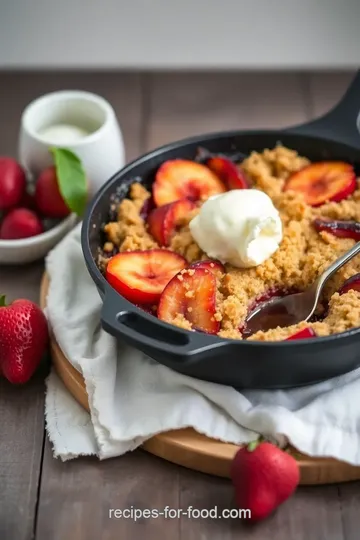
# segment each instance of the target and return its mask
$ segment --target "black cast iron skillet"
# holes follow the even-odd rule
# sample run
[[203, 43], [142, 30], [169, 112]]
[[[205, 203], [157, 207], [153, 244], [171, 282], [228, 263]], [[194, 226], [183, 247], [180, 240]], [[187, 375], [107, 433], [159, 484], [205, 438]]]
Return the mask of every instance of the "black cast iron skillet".
[[352, 163], [360, 175], [360, 138], [357, 122], [360, 105], [360, 70], [341, 102], [326, 115], [305, 125], [278, 131], [238, 131], [204, 135], [169, 144], [151, 152], [128, 165], [113, 176], [98, 192], [88, 208], [82, 225], [82, 246], [87, 268], [103, 300], [102, 325], [106, 331], [142, 351], [160, 363], [186, 375], [239, 388], [285, 388], [313, 383], [345, 373], [360, 365], [360, 328], [328, 337], [286, 342], [252, 342], [224, 339], [202, 333], [186, 331], [163, 322], [139, 309], [116, 292], [104, 279], [95, 262], [101, 240], [101, 230], [104, 223], [108, 221], [110, 202], [115, 193], [121, 199], [127, 196], [129, 183], [139, 176], [147, 187], [151, 187], [156, 169], [166, 160], [177, 158], [194, 159], [199, 146], [212, 152], [230, 154], [238, 152], [245, 154], [273, 147], [280, 142], [312, 160], [342, 160]]

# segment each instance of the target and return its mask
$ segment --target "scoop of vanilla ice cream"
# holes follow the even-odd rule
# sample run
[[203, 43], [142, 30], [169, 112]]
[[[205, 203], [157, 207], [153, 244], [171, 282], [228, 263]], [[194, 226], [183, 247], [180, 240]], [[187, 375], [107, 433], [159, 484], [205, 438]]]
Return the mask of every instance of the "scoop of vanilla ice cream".
[[219, 260], [223, 263], [229, 263], [235, 267], [246, 268], [258, 266], [272, 255], [278, 248], [283, 236], [281, 219], [278, 212], [268, 195], [261, 191], [253, 189], [243, 189], [241, 190], [232, 190], [225, 193], [211, 197], [203, 204], [198, 215], [192, 219], [189, 225], [192, 236], [202, 250], [211, 258]]

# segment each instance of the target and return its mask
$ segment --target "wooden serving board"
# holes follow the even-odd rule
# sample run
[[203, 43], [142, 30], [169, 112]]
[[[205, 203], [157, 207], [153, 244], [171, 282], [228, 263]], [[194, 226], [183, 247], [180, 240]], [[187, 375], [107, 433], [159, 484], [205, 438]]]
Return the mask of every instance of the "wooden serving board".
[[[223, 477], [229, 477], [230, 465], [233, 457], [239, 446], [208, 438], [192, 429], [182, 429], [156, 435], [142, 445], [144, 450], [168, 461], [202, 472]], [[299, 463], [301, 475], [301, 484], [306, 485], [337, 483], [360, 479], [360, 467], [352, 466], [344, 462], [329, 458], [313, 458], [299, 453], [294, 449], [290, 448]], [[53, 364], [59, 376], [71, 394], [89, 412], [88, 398], [83, 377], [69, 362], [58, 345], [55, 337], [51, 332], [50, 345]], [[40, 306], [45, 309], [49, 280], [48, 275], [44, 274], [41, 285], [40, 296]]]

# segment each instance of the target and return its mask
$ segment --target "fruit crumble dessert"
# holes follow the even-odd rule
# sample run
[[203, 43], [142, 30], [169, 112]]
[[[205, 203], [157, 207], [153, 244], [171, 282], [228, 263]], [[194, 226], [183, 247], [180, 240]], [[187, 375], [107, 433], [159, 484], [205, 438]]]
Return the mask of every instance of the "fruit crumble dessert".
[[280, 146], [253, 153], [239, 162], [222, 155], [209, 155], [194, 161], [179, 159], [164, 162], [157, 170], [151, 193], [137, 180], [131, 185], [128, 197], [115, 206], [116, 218], [104, 225], [105, 240], [97, 263], [110, 284], [125, 298], [162, 320], [187, 330], [200, 331], [225, 338], [270, 341], [326, 336], [360, 326], [360, 257], [354, 257], [327, 282], [314, 319], [287, 327], [281, 327], [248, 335], [246, 331], [246, 318], [259, 303], [276, 296], [306, 289], [336, 259], [360, 239], [360, 188], [353, 166], [345, 162], [331, 161], [313, 163], [293, 150]]

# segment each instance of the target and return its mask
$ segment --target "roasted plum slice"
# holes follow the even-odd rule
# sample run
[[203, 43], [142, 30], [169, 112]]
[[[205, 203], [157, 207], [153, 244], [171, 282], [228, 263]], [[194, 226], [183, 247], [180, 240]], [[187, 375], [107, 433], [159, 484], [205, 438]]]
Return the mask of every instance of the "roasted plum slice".
[[219, 261], [210, 259], [207, 260], [197, 261], [193, 263], [189, 266], [190, 269], [194, 269], [201, 268], [208, 270], [214, 274], [215, 276], [220, 277], [225, 273], [225, 268], [223, 264]]
[[150, 213], [147, 220], [149, 233], [154, 237], [157, 243], [161, 246], [168, 246], [176, 230], [179, 219], [185, 216], [196, 207], [195, 203], [187, 199], [183, 199], [167, 204], [154, 209]]
[[343, 294], [347, 293], [348, 291], [353, 290], [360, 292], [360, 273], [357, 274], [353, 276], [352, 276], [345, 281], [342, 286], [338, 291], [340, 295]]
[[160, 249], [151, 249], [153, 250], [125, 252], [120, 253], [111, 258], [106, 267], [106, 279], [114, 289], [131, 302], [138, 304], [156, 304], [165, 287], [174, 276], [187, 265], [187, 261], [181, 256], [171, 251]]
[[241, 189], [245, 189], [249, 188], [249, 184], [247, 179], [244, 173], [231, 160], [224, 157], [211, 157], [205, 164], [220, 178], [227, 188], [229, 190]]
[[318, 337], [317, 336], [315, 332], [310, 326], [299, 331], [285, 339], [285, 341], [296, 340], [298, 340], [312, 338]]
[[144, 201], [143, 205], [140, 210], [140, 214], [141, 218], [145, 221], [147, 221], [149, 215], [153, 210], [155, 208], [155, 204], [152, 196], [150, 196]]
[[217, 288], [215, 275], [211, 272], [204, 268], [193, 268], [182, 271], [171, 280], [165, 288], [161, 296], [158, 308], [158, 318], [173, 325], [175, 319], [179, 314], [184, 316], [192, 325], [192, 329], [204, 332], [210, 334], [217, 334], [220, 328], [220, 323], [215, 319], [216, 307], [216, 292]]
[[175, 159], [164, 162], [158, 169], [153, 187], [153, 195], [156, 206], [161, 206], [185, 198], [194, 202], [203, 201], [211, 196], [225, 192], [226, 190], [225, 186], [215, 173], [204, 165], [190, 160]]
[[312, 164], [291, 175], [284, 186], [284, 191], [291, 190], [303, 194], [306, 203], [311, 206], [319, 206], [327, 202], [332, 201], [338, 202], [344, 199], [353, 193], [356, 188], [356, 177], [354, 169], [350, 164], [339, 161], [325, 161]]
[[313, 226], [318, 232], [325, 231], [337, 237], [344, 238], [350, 238], [359, 241], [360, 239], [360, 222], [354, 221], [345, 221], [316, 218], [313, 222]]

